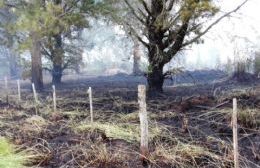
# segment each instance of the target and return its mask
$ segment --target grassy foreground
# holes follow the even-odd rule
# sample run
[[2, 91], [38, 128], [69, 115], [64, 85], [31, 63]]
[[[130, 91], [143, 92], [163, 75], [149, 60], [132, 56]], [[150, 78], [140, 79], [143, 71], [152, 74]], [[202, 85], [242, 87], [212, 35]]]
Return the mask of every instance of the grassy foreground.
[[14, 145], [10, 144], [5, 138], [1, 137], [0, 138], [0, 168], [23, 168], [26, 161], [27, 160], [25, 155], [22, 154], [24, 153], [16, 153]]

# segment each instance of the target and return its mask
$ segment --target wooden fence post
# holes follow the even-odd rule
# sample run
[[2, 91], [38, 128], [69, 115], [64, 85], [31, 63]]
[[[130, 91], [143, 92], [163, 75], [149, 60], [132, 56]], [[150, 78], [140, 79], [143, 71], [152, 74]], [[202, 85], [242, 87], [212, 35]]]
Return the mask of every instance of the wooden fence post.
[[89, 97], [90, 111], [91, 123], [95, 122], [94, 121], [93, 107], [92, 93], [92, 89], [90, 86], [88, 90]]
[[38, 114], [38, 103], [39, 103], [38, 99], [37, 94], [34, 83], [32, 83], [33, 94], [34, 96], [35, 106], [35, 110], [37, 116]]
[[148, 131], [148, 118], [147, 113], [146, 96], [146, 86], [144, 85], [139, 85], [138, 88], [138, 94], [139, 112], [140, 123], [141, 133], [141, 143], [140, 145], [141, 159], [143, 162], [143, 164], [147, 165], [148, 163], [147, 157], [149, 156], [149, 149], [148, 144], [149, 140]]
[[55, 113], [57, 110], [56, 97], [56, 89], [55, 85], [52, 86], [53, 90], [53, 109]]
[[18, 96], [18, 100], [20, 104], [21, 102], [21, 91], [20, 84], [20, 80], [18, 78], [17, 82], [17, 86]]
[[4, 81], [5, 79], [5, 91], [6, 101], [8, 105], [9, 103], [9, 92], [8, 83], [8, 79], [6, 75]]
[[238, 144], [238, 138], [237, 123], [237, 100], [235, 97], [233, 100], [233, 113], [232, 118], [233, 134], [233, 140], [234, 156], [234, 168], [239, 168], [239, 159]]

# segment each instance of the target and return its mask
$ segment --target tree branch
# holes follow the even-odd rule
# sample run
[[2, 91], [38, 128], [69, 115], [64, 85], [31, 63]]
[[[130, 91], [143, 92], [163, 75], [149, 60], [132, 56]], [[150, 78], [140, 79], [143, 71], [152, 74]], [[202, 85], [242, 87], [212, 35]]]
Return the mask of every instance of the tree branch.
[[195, 42], [204, 35], [212, 28], [222, 20], [227, 17], [231, 15], [231, 14], [236, 12], [249, 1], [247, 0], [245, 0], [245, 1], [238, 6], [238, 7], [231, 11], [225, 14], [220, 17], [214, 22], [210, 25], [202, 32], [194, 38], [193, 39], [182, 44], [182, 47], [184, 47], [189, 45]]
[[175, 41], [172, 47], [171, 46], [168, 52], [166, 52], [166, 57], [165, 57], [163, 62], [165, 63], [169, 62], [176, 53], [183, 47], [182, 45], [188, 29], [189, 23], [190, 18], [184, 23], [183, 24], [179, 30], [174, 41]]
[[124, 0], [127, 5], [131, 11], [131, 12], [135, 17], [135, 18], [141, 22], [142, 24], [146, 26], [146, 22], [141, 18], [139, 17], [137, 13], [133, 7], [134, 6], [131, 6], [129, 2], [127, 1], [129, 0]]
[[129, 27], [130, 31], [131, 32], [132, 32], [135, 37], [146, 47], [148, 48], [149, 46], [149, 44], [145, 42], [142, 38], [143, 37], [139, 37], [141, 36], [136, 32], [134, 28], [132, 27], [131, 26], [129, 23], [124, 23]]
[[53, 58], [52, 54], [46, 49], [44, 45], [41, 45], [42, 53], [44, 55], [48, 57], [52, 60]]
[[151, 12], [149, 8], [147, 3], [143, 0], [139, 0], [142, 4], [144, 8], [148, 14], [149, 15], [151, 15]]

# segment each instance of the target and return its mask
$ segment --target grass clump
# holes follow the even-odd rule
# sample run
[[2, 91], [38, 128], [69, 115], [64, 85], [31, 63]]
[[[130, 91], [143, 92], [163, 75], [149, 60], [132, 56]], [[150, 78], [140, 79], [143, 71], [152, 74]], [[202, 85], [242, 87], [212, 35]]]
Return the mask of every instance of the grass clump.
[[116, 149], [114, 151], [110, 149], [105, 144], [101, 143], [91, 144], [91, 149], [85, 151], [85, 153], [83, 152], [85, 155], [87, 161], [88, 161], [87, 165], [84, 166], [88, 167], [92, 166], [99, 167], [112, 167], [115, 165], [125, 167], [126, 161], [129, 160], [129, 153], [128, 153], [124, 150], [114, 148]]
[[[170, 112], [161, 112], [157, 113], [148, 113], [148, 116], [150, 120], [158, 120], [167, 119], [171, 119], [177, 116], [176, 113]], [[139, 117], [139, 112], [134, 112], [126, 115], [122, 113], [120, 117], [121, 121], [126, 122], [136, 122], [140, 120]]]
[[76, 128], [77, 131], [84, 132], [94, 132], [99, 131], [104, 132], [107, 137], [115, 139], [121, 139], [131, 142], [138, 140], [138, 129], [136, 126], [128, 124], [129, 125], [122, 125], [107, 123], [95, 123], [91, 124], [83, 124], [77, 127]]
[[1, 137], [0, 138], [0, 168], [21, 168], [25, 166], [23, 166], [27, 160], [26, 156], [24, 154], [20, 153], [16, 153], [15, 151], [15, 147], [11, 144], [5, 138]]
[[[249, 108], [243, 109], [239, 108], [238, 111], [238, 123], [241, 127], [246, 128], [254, 128], [255, 130], [259, 129], [260, 125], [260, 116], [259, 109], [253, 109]], [[200, 119], [204, 119], [208, 121], [212, 121], [218, 123], [222, 123], [226, 121], [231, 121], [232, 117], [232, 113], [233, 113], [232, 109], [227, 109], [229, 108], [225, 109], [224, 109], [216, 111], [209, 111], [200, 115], [199, 117]]]
[[[95, 132], [99, 131], [104, 132], [107, 137], [114, 139], [120, 139], [124, 140], [128, 142], [133, 142], [140, 141], [140, 128], [138, 124], [134, 124], [130, 123], [126, 124], [119, 123], [115, 124], [111, 123], [94, 123], [92, 124], [82, 124], [76, 127], [76, 131], [85, 132]], [[157, 126], [156, 128], [150, 128], [149, 132], [150, 138], [152, 138], [160, 134], [160, 130]]]
[[31, 117], [26, 119], [26, 123], [33, 125], [42, 126], [48, 125], [47, 124], [47, 123], [45, 119], [39, 116], [35, 115]]
[[243, 110], [239, 110], [238, 115], [238, 122], [244, 126], [244, 127], [249, 128], [254, 128], [259, 129], [260, 127], [260, 114], [258, 110], [259, 109], [245, 109]]
[[179, 141], [177, 141], [175, 145], [171, 145], [163, 143], [157, 144], [155, 149], [150, 158], [151, 162], [157, 165], [161, 165], [162, 164], [179, 168], [201, 167], [208, 165], [210, 165], [213, 167], [221, 167], [224, 165], [226, 165], [231, 162], [231, 161], [214, 153], [210, 151], [206, 148], [202, 146], [193, 144], [191, 143], [186, 143]]

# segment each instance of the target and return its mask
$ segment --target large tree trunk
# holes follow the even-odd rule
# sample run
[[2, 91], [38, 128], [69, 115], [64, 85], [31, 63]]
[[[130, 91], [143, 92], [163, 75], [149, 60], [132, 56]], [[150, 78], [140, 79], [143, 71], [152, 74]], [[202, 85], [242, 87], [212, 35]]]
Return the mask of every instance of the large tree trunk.
[[163, 56], [160, 54], [163, 52], [162, 41], [164, 35], [162, 32], [158, 32], [152, 28], [151, 28], [149, 33], [149, 37], [150, 43], [148, 50], [149, 71], [148, 73], [147, 80], [149, 88], [149, 92], [162, 92], [163, 90], [164, 77], [163, 72], [163, 68], [165, 64], [165, 62]]
[[62, 69], [61, 65], [53, 65], [52, 78], [52, 83], [55, 84], [60, 84], [61, 83], [62, 73]]
[[164, 77], [163, 72], [164, 62], [162, 53], [163, 53], [164, 48], [163, 41], [164, 35], [164, 31], [160, 29], [157, 29], [155, 25], [156, 19], [160, 15], [161, 15], [163, 8], [163, 1], [153, 0], [151, 2], [151, 12], [154, 17], [151, 17], [153, 18], [149, 20], [148, 36], [149, 44], [148, 50], [149, 70], [148, 74], [147, 79], [149, 90], [150, 93], [162, 92], [163, 90]]
[[162, 92], [163, 90], [164, 77], [163, 72], [163, 66], [159, 66], [151, 64], [150, 65], [150, 71], [148, 73], [147, 79], [149, 90], [149, 92]]
[[158, 48], [156, 47], [151, 46], [149, 49], [149, 55], [148, 53], [149, 59], [149, 67], [147, 79], [149, 90], [149, 92], [162, 92], [163, 90], [164, 76], [163, 72], [163, 68], [165, 64], [159, 53], [158, 55]]
[[[55, 41], [54, 55], [52, 62], [53, 62], [52, 77], [52, 83], [55, 84], [60, 84], [61, 82], [63, 71], [63, 53], [64, 55], [62, 44], [62, 35], [60, 34], [56, 34], [54, 37]], [[54, 0], [54, 2], [56, 5], [60, 5], [62, 2], [62, 0]]]
[[141, 54], [139, 41], [135, 40], [134, 41], [133, 57], [133, 73], [134, 75], [138, 75], [142, 74], [142, 72], [140, 68], [140, 66]]
[[40, 42], [37, 36], [37, 34], [33, 33], [31, 33], [32, 42], [31, 55], [31, 69], [32, 83], [34, 83], [35, 87], [38, 91], [41, 91], [43, 88], [43, 82], [42, 67], [41, 50]]
[[54, 35], [55, 41], [55, 48], [53, 62], [52, 79], [52, 83], [55, 84], [60, 84], [61, 82], [63, 70], [62, 63], [63, 65], [63, 54], [64, 54], [62, 46], [62, 38], [60, 34], [59, 34], [55, 36]]

